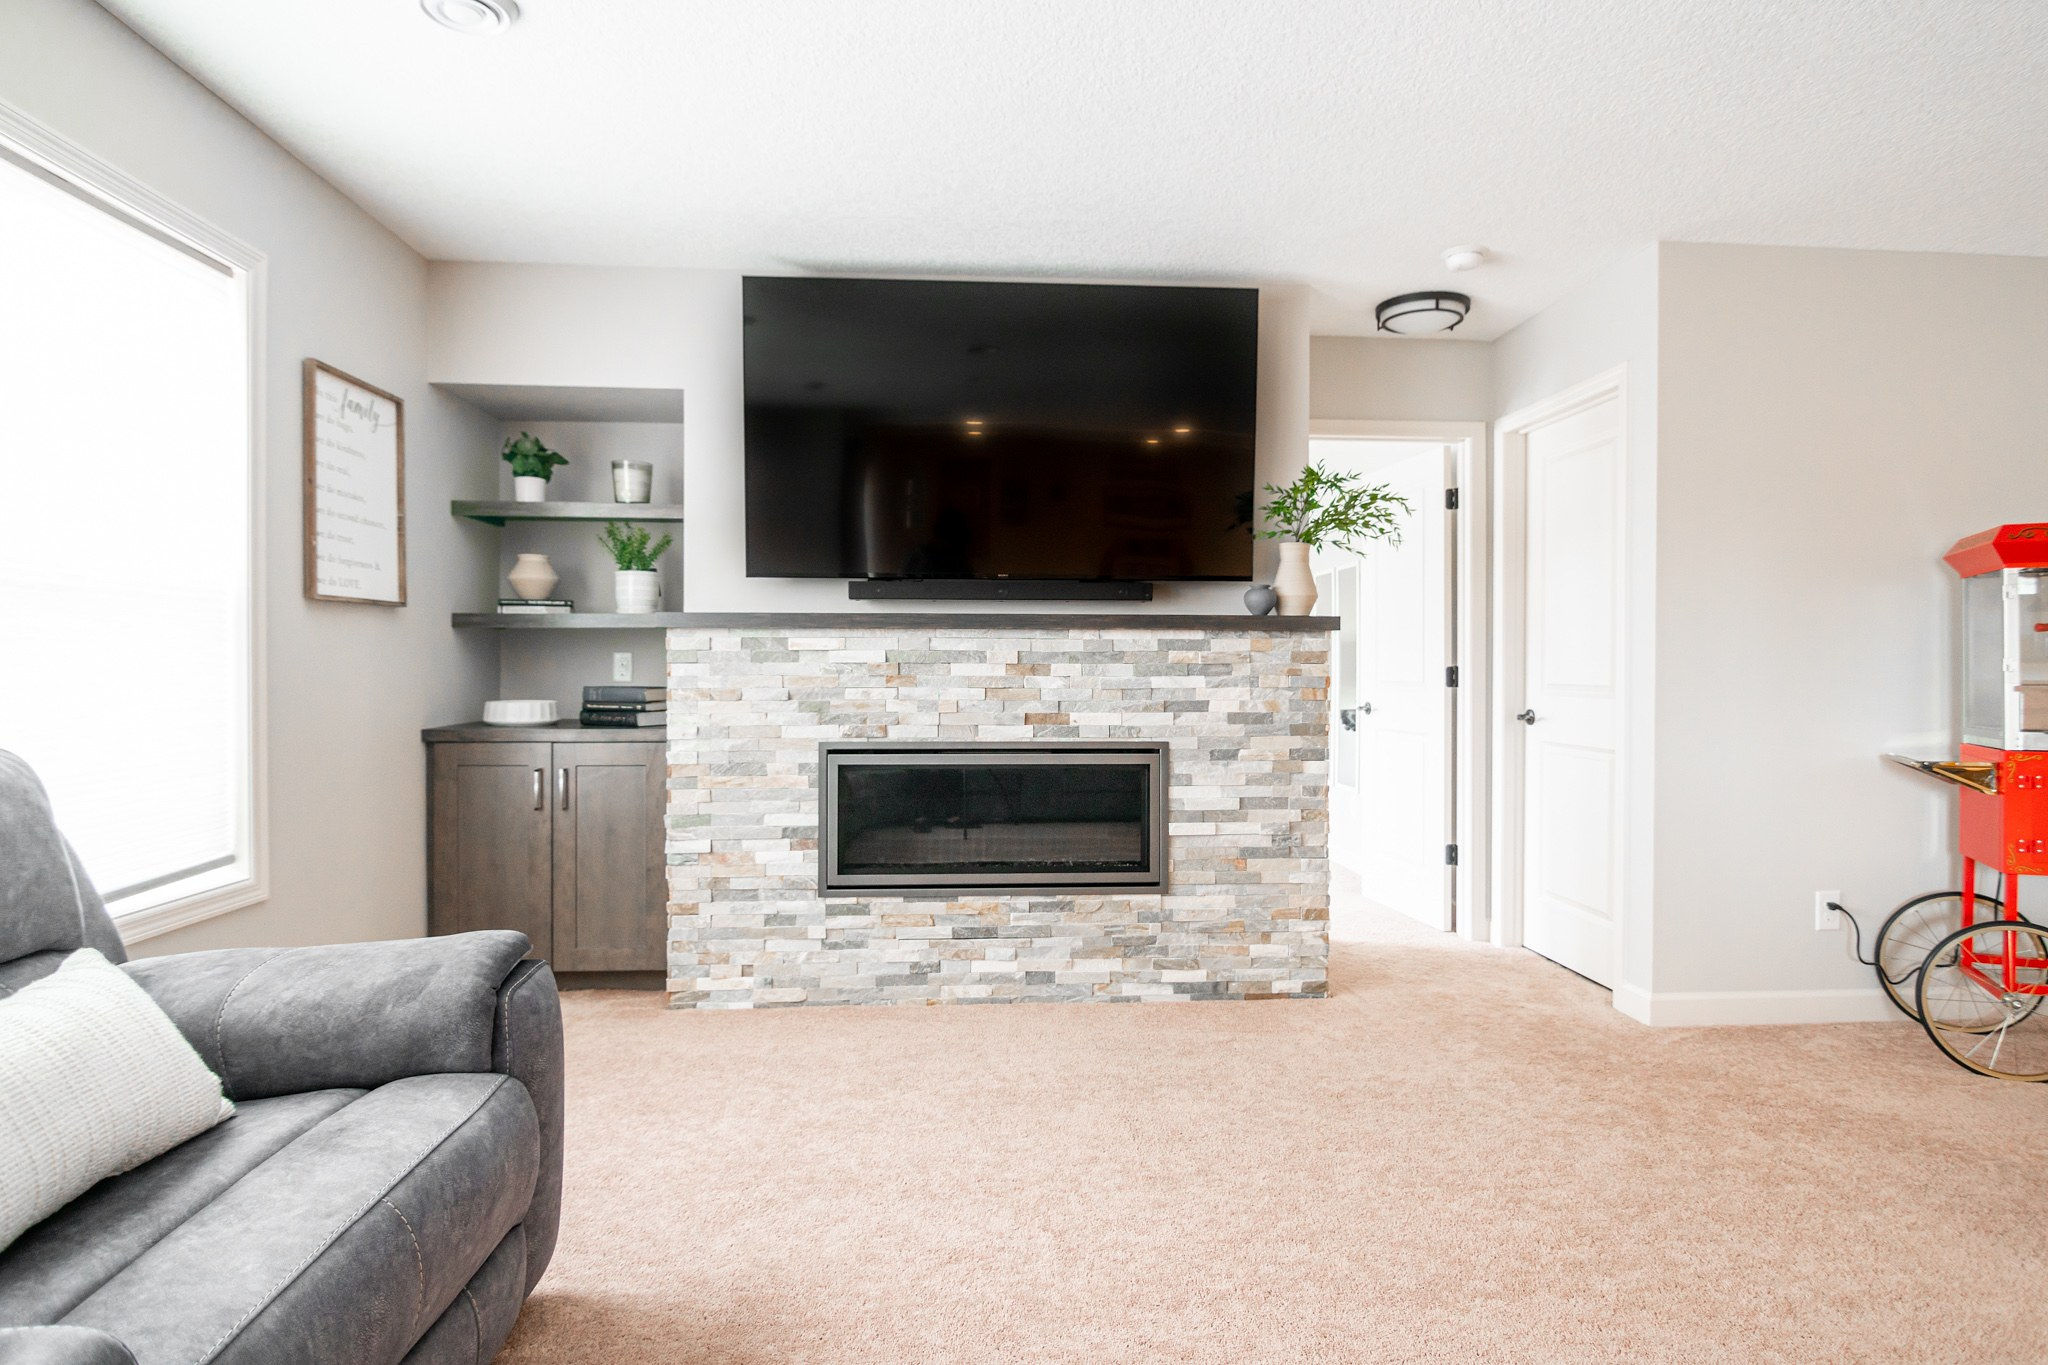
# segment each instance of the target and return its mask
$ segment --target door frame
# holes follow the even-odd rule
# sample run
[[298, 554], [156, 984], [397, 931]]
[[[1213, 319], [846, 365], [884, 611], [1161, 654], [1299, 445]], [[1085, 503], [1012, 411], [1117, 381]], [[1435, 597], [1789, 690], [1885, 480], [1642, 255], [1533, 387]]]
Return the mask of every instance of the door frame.
[[1615, 931], [1611, 974], [1617, 999], [1621, 994], [1623, 947], [1630, 928], [1626, 911], [1630, 861], [1628, 841], [1631, 672], [1630, 661], [1632, 593], [1629, 581], [1633, 535], [1630, 515], [1627, 370], [1625, 363], [1501, 417], [1493, 426], [1493, 601], [1499, 605], [1492, 622], [1493, 681], [1499, 697], [1488, 726], [1493, 756], [1491, 825], [1494, 835], [1489, 898], [1494, 945], [1508, 947], [1523, 946], [1524, 908], [1521, 882], [1525, 730], [1517, 729], [1512, 716], [1526, 708], [1524, 663], [1526, 578], [1527, 442], [1530, 432], [1610, 400], [1617, 404], [1618, 597], [1616, 618], [1615, 845], [1617, 850]]
[[1490, 653], [1492, 570], [1488, 427], [1485, 422], [1310, 418], [1308, 439], [1334, 439], [1441, 442], [1452, 451], [1454, 485], [1459, 492], [1452, 583], [1448, 585], [1454, 624], [1447, 642], [1460, 675], [1454, 706], [1453, 814], [1459, 856], [1453, 872], [1454, 933], [1477, 942], [1493, 941], [1490, 865], [1489, 799], [1491, 736], [1488, 725], [1491, 664]]

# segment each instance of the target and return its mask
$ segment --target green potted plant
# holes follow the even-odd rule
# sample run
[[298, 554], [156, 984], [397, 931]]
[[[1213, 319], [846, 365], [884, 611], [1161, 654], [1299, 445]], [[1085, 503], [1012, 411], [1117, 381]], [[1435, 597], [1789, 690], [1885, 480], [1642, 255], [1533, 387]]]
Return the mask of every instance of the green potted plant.
[[672, 535], [663, 534], [657, 541], [650, 530], [630, 523], [608, 522], [599, 539], [615, 562], [615, 611], [624, 614], [648, 614], [660, 609], [660, 581], [656, 566], [658, 559], [673, 543]]
[[554, 468], [569, 463], [565, 457], [549, 448], [529, 433], [522, 431], [517, 439], [507, 439], [501, 457], [512, 466], [514, 497], [517, 502], [542, 502]]
[[1413, 510], [1407, 500], [1384, 484], [1368, 485], [1360, 474], [1332, 473], [1313, 459], [1289, 486], [1265, 485], [1265, 491], [1273, 496], [1263, 509], [1267, 526], [1254, 534], [1279, 541], [1280, 567], [1273, 584], [1281, 615], [1306, 615], [1314, 608], [1318, 594], [1309, 565], [1310, 550], [1333, 549], [1361, 553], [1372, 540], [1399, 545], [1400, 518]]

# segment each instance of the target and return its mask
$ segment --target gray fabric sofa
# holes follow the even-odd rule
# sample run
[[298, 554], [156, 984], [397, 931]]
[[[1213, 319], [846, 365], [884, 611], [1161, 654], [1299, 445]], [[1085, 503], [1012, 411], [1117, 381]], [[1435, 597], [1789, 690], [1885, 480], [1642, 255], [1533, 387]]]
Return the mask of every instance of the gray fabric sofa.
[[[558, 1224], [562, 1159], [562, 1037], [555, 979], [518, 933], [484, 932], [430, 939], [311, 948], [194, 952], [126, 964], [224, 1082], [239, 1111], [228, 1121], [132, 1171], [104, 1180], [0, 1252], [0, 1365], [193, 1365], [197, 1362], [487, 1362], [499, 1348], [550, 1259]], [[53, 821], [39, 782], [19, 759], [0, 753], [0, 997], [51, 971], [67, 952], [90, 945], [118, 963], [126, 956], [106, 910]]]

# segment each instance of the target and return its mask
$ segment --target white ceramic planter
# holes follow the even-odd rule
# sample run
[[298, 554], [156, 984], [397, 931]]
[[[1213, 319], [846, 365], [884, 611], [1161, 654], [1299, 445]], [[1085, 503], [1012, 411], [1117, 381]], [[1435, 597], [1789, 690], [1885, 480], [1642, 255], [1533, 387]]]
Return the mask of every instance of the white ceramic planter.
[[547, 597], [560, 580], [547, 555], [522, 553], [516, 556], [515, 564], [507, 577], [516, 595], [523, 599], [533, 600]]
[[536, 503], [545, 501], [548, 479], [536, 476], [514, 476], [513, 480], [514, 500], [523, 503]]
[[1283, 541], [1279, 545], [1280, 565], [1272, 586], [1278, 597], [1278, 611], [1281, 616], [1303, 616], [1311, 613], [1319, 595], [1309, 565], [1309, 549], [1304, 543]]
[[637, 571], [615, 570], [615, 611], [621, 614], [649, 614], [660, 610], [661, 586], [658, 571]]

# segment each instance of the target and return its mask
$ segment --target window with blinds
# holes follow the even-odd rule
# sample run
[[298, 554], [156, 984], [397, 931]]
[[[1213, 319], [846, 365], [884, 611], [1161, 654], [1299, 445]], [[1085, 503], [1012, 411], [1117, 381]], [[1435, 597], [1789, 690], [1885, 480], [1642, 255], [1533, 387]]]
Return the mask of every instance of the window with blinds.
[[18, 752], [44, 779], [60, 824], [118, 917], [202, 904], [261, 889], [255, 861], [250, 320], [247, 271], [213, 256], [143, 215], [81, 187], [0, 141], [0, 686], [0, 747]]

